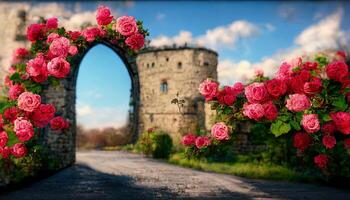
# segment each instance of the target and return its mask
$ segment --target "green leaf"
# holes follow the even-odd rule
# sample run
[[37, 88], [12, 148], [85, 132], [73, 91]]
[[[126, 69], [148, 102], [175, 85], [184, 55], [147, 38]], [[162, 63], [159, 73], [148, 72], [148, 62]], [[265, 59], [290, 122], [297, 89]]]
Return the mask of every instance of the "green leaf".
[[336, 107], [339, 110], [344, 111], [347, 107], [347, 105], [346, 100], [344, 95], [340, 95], [335, 99], [333, 100], [332, 105]]
[[14, 132], [8, 132], [8, 135], [9, 139], [7, 143], [7, 146], [13, 146], [15, 144], [20, 142]]
[[290, 120], [290, 126], [291, 124], [292, 128], [298, 131], [300, 131], [301, 130], [300, 123], [299, 123], [296, 121], [292, 120], [291, 122]]
[[291, 129], [291, 127], [289, 123], [285, 123], [281, 121], [280, 122], [279, 120], [274, 123], [273, 122], [270, 129], [272, 133], [273, 135], [274, 133], [275, 137], [277, 137], [284, 134], [288, 133]]
[[331, 115], [325, 114], [321, 114], [321, 117], [323, 121], [328, 122], [326, 121], [330, 121], [333, 119], [329, 116]]

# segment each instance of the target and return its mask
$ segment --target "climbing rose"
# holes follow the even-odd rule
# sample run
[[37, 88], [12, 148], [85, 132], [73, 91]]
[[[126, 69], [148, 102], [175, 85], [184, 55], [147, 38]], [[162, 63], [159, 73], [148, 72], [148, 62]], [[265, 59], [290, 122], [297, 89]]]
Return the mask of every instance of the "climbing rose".
[[70, 46], [69, 49], [69, 54], [73, 56], [77, 54], [78, 52], [78, 50], [76, 46]]
[[337, 129], [337, 130], [346, 135], [349, 135], [350, 133], [350, 114], [346, 112], [336, 112], [338, 113], [334, 113], [330, 114], [331, 117]]
[[233, 89], [235, 95], [238, 95], [244, 92], [244, 87], [243, 83], [239, 82], [238, 82], [234, 84]]
[[312, 81], [308, 82], [307, 81], [304, 85], [304, 92], [307, 94], [312, 95], [316, 94], [320, 92], [322, 88], [322, 82], [320, 78], [314, 78]]
[[278, 73], [277, 71], [276, 78], [279, 79], [284, 80], [288, 80], [292, 74], [293, 73], [291, 69], [292, 68], [291, 65], [286, 62], [283, 62], [279, 68]]
[[264, 118], [265, 112], [263, 106], [261, 104], [255, 103], [251, 104], [247, 103], [243, 105], [243, 115], [249, 117], [247, 118], [253, 119], [257, 121], [259, 121], [263, 116]]
[[4, 117], [11, 122], [15, 121], [16, 120], [18, 115], [20, 111], [17, 107], [13, 106], [14, 107], [6, 108], [4, 111]]
[[11, 151], [12, 155], [13, 155], [17, 158], [19, 158], [24, 157], [27, 153], [27, 149], [23, 143], [19, 143], [15, 144], [11, 149], [13, 150]]
[[311, 103], [309, 99], [306, 95], [300, 94], [291, 94], [293, 95], [289, 95], [289, 98], [286, 102], [286, 106], [288, 110], [296, 112], [300, 112], [310, 108], [311, 107]]
[[130, 36], [138, 32], [138, 29], [136, 21], [133, 16], [122, 16], [117, 19], [117, 23], [115, 24], [114, 29], [122, 35], [125, 36]]
[[4, 121], [3, 116], [4, 115], [0, 114], [0, 130], [2, 130], [4, 125]]
[[297, 75], [291, 78], [289, 82], [289, 87], [292, 92], [295, 93], [303, 94], [304, 92], [304, 86], [305, 84], [309, 79], [311, 75], [309, 71], [303, 70]]
[[205, 136], [198, 136], [195, 141], [195, 144], [198, 149], [199, 149], [209, 146], [211, 143], [211, 141], [209, 137]]
[[37, 57], [28, 61], [26, 67], [26, 71], [31, 78], [36, 82], [40, 83], [46, 81], [47, 77], [48, 77], [47, 66], [44, 58], [42, 54], [39, 54]]
[[100, 37], [101, 35], [100, 29], [96, 27], [91, 27], [84, 29], [82, 32], [82, 36], [89, 42], [90, 42], [94, 41], [96, 37]]
[[207, 101], [212, 99], [217, 96], [218, 90], [218, 83], [215, 82], [209, 79], [207, 79], [200, 84], [199, 88], [199, 92], [204, 96]]
[[302, 66], [302, 69], [307, 70], [316, 70], [318, 66], [318, 63], [316, 62], [310, 62], [309, 61], [305, 62]]
[[113, 18], [113, 16], [111, 16], [111, 13], [109, 8], [105, 6], [99, 6], [97, 12], [96, 18], [98, 25], [107, 25], [112, 22]]
[[53, 105], [49, 104], [42, 104], [37, 108], [35, 109], [31, 117], [32, 120], [34, 125], [41, 128], [45, 127], [50, 121], [53, 118], [56, 111], [55, 107]]
[[324, 154], [320, 154], [314, 157], [314, 162], [318, 167], [322, 169], [327, 167], [328, 161], [328, 156]]
[[69, 50], [70, 45], [70, 41], [66, 38], [64, 37], [60, 37], [55, 39], [54, 39], [51, 44], [49, 48], [49, 50], [52, 55], [56, 57], [63, 57], [63, 58], [67, 57]]
[[50, 33], [47, 38], [46, 42], [48, 43], [52, 43], [55, 39], [57, 39], [61, 37], [56, 33]]
[[326, 68], [326, 73], [329, 79], [330, 79], [341, 82], [345, 80], [348, 75], [348, 68], [347, 64], [342, 61], [336, 61], [334, 62], [329, 64]]
[[16, 85], [12, 85], [9, 89], [8, 94], [9, 99], [12, 100], [16, 100], [21, 93], [24, 92], [24, 88], [19, 84], [14, 84]]
[[323, 137], [322, 142], [324, 146], [328, 149], [332, 149], [336, 144], [336, 140], [334, 136], [326, 135], [324, 136]]
[[52, 130], [61, 130], [69, 127], [69, 125], [68, 121], [67, 121], [60, 116], [56, 116], [58, 117], [53, 117], [55, 118], [51, 119], [50, 124], [50, 126]]
[[138, 33], [135, 34], [130, 36], [125, 40], [125, 43], [133, 50], [137, 50], [141, 49], [144, 45], [145, 41], [144, 40], [144, 36], [142, 34]]
[[227, 86], [225, 86], [223, 90], [219, 91], [217, 98], [220, 104], [231, 106], [235, 102], [236, 98], [236, 95], [233, 87]]
[[309, 147], [312, 142], [312, 138], [307, 134], [303, 132], [299, 132], [295, 134], [293, 140], [293, 146], [298, 149], [302, 151], [303, 151], [307, 148]]
[[211, 130], [211, 133], [214, 138], [218, 140], [228, 140], [230, 138], [229, 133], [229, 128], [224, 124], [226, 123], [220, 122], [215, 124], [214, 124]]
[[27, 39], [32, 42], [43, 39], [45, 35], [46, 31], [45, 29], [45, 25], [43, 24], [32, 24], [27, 27]]
[[336, 127], [335, 127], [334, 123], [330, 122], [325, 124], [324, 124], [321, 129], [321, 131], [325, 134], [332, 134], [336, 131]]
[[195, 145], [196, 137], [195, 135], [191, 134], [186, 134], [188, 135], [183, 136], [181, 142], [184, 146], [190, 146]]
[[69, 74], [70, 70], [70, 63], [65, 60], [65, 59], [61, 57], [58, 57], [53, 59], [49, 62], [47, 67], [49, 75], [51, 75], [57, 78], [64, 78]]
[[73, 41], [77, 40], [81, 35], [81, 32], [79, 31], [68, 31], [68, 34]]
[[270, 101], [266, 103], [265, 103], [262, 105], [264, 109], [264, 114], [265, 118], [269, 120], [273, 120], [277, 118], [278, 112], [277, 107], [272, 103], [274, 102]]
[[4, 147], [0, 147], [0, 155], [3, 156], [1, 157], [5, 159], [8, 158], [12, 150], [10, 150], [12, 149], [6, 146]]
[[0, 147], [4, 147], [7, 143], [9, 138], [8, 137], [7, 133], [5, 131], [1, 131], [0, 134]]
[[14, 130], [16, 134], [16, 135], [21, 142], [24, 142], [30, 140], [34, 135], [34, 130], [32, 124], [27, 120], [20, 118], [19, 118], [15, 120], [14, 125]]
[[256, 82], [249, 85], [245, 88], [245, 94], [248, 101], [248, 102], [253, 103], [262, 103], [268, 100], [269, 96], [265, 86], [264, 83], [258, 83]]
[[20, 61], [24, 58], [29, 55], [29, 51], [25, 48], [17, 48], [14, 52], [12, 56], [12, 63], [16, 63]]
[[318, 115], [316, 114], [304, 114], [302, 119], [301, 123], [306, 132], [310, 133], [314, 133], [320, 130], [320, 124], [318, 119]]
[[25, 111], [29, 112], [33, 112], [39, 105], [40, 107], [41, 99], [40, 95], [34, 94], [30, 92], [23, 92], [18, 98], [18, 108]]
[[50, 18], [46, 20], [46, 28], [49, 29], [57, 29], [58, 27], [58, 19], [55, 17], [51, 18]]
[[350, 149], [350, 138], [346, 138], [344, 141], [344, 144], [345, 148]]
[[278, 98], [286, 93], [287, 89], [287, 83], [286, 85], [285, 81], [278, 79], [271, 79], [266, 82], [266, 88], [269, 94], [273, 97], [277, 99]]

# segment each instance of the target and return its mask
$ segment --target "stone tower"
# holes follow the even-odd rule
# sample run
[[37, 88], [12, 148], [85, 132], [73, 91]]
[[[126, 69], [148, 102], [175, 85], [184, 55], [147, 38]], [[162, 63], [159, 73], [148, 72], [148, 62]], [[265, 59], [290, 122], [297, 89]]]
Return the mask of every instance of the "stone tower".
[[[174, 139], [178, 139], [181, 135], [199, 130], [208, 129], [210, 122], [210, 116], [213, 114], [201, 95], [198, 90], [199, 84], [208, 77], [217, 80], [217, 74], [218, 54], [211, 50], [203, 48], [196, 48], [184, 46], [185, 47], [168, 47], [160, 49], [149, 48], [140, 53], [137, 57], [137, 61], [139, 75], [141, 96], [140, 102], [141, 102], [139, 114], [139, 130], [144, 131], [150, 128], [157, 128], [170, 134]], [[180, 99], [184, 99], [185, 103], [183, 108], [179, 110], [178, 106], [171, 104], [172, 99], [176, 98], [177, 94], [179, 94]]]

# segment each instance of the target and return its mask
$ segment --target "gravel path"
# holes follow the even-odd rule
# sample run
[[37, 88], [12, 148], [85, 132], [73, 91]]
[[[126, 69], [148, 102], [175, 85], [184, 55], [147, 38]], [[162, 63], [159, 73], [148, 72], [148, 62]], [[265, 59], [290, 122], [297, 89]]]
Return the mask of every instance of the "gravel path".
[[299, 184], [245, 179], [233, 176], [198, 171], [167, 164], [162, 162], [142, 157], [142, 156], [124, 152], [113, 152], [89, 151], [87, 152], [77, 152], [77, 162], [75, 166], [66, 169], [44, 180], [40, 181], [20, 190], [0, 195], [0, 200], [52, 200], [56, 199], [60, 200], [73, 199], [83, 200], [116, 199], [187, 199], [247, 199], [293, 199], [300, 200], [305, 199], [326, 200], [330, 199], [335, 200], [350, 200], [350, 191], [339, 190], [332, 188], [303, 184]]

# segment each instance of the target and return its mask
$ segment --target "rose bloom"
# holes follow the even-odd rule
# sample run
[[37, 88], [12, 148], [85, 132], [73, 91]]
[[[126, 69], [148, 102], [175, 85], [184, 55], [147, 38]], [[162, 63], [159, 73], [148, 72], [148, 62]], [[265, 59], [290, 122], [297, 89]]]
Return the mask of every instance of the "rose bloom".
[[344, 147], [348, 149], [349, 151], [350, 149], [350, 138], [346, 138], [345, 140], [344, 138]]
[[67, 57], [69, 50], [70, 45], [70, 41], [66, 38], [65, 37], [61, 37], [53, 40], [49, 48], [50, 53], [54, 56], [57, 57], [63, 57], [63, 58]]
[[111, 16], [111, 13], [109, 8], [105, 6], [99, 6], [97, 12], [96, 18], [98, 25], [107, 25], [112, 22], [113, 18], [113, 16]]
[[344, 51], [337, 51], [336, 54], [338, 60], [340, 60], [345, 61], [347, 57], [346, 52]]
[[56, 110], [54, 106], [50, 104], [42, 104], [37, 108], [35, 109], [31, 116], [33, 123], [36, 127], [42, 128], [46, 126], [54, 116]]
[[302, 65], [302, 69], [309, 70], [316, 70], [318, 66], [318, 63], [316, 62], [310, 62], [308, 61], [306, 62]]
[[266, 103], [265, 103], [262, 105], [264, 109], [264, 115], [266, 119], [270, 120], [274, 120], [276, 119], [278, 115], [278, 111], [276, 107], [273, 103], [274, 102], [270, 101]]
[[253, 119], [257, 121], [261, 120], [261, 118], [263, 118], [265, 114], [265, 113], [264, 109], [262, 105], [257, 103], [249, 104], [250, 103], [245, 103], [243, 107], [243, 115], [251, 119]]
[[304, 92], [307, 94], [312, 95], [317, 94], [321, 91], [322, 87], [322, 83], [320, 78], [312, 78], [314, 79], [310, 82], [306, 82], [304, 85]]
[[293, 95], [289, 95], [289, 98], [286, 102], [286, 106], [288, 110], [296, 112], [300, 112], [310, 108], [311, 107], [311, 103], [309, 99], [306, 95], [300, 94], [291, 94]]
[[82, 36], [89, 42], [90, 42], [94, 41], [96, 37], [100, 37], [101, 35], [100, 29], [96, 27], [91, 27], [84, 29], [82, 32]]
[[16, 134], [16, 135], [21, 142], [24, 142], [30, 140], [34, 135], [34, 130], [32, 124], [27, 120], [20, 118], [19, 118], [15, 120], [14, 125], [14, 130]]
[[181, 142], [184, 146], [190, 146], [195, 145], [196, 137], [195, 135], [191, 134], [186, 134], [188, 135], [183, 136]]
[[228, 140], [230, 138], [229, 133], [229, 128], [224, 124], [226, 123], [220, 122], [215, 124], [214, 124], [211, 129], [211, 133], [214, 138], [218, 140]]
[[293, 73], [291, 67], [292, 69], [292, 66], [286, 62], [283, 62], [279, 68], [278, 72], [276, 74], [276, 78], [279, 79], [283, 80], [287, 80], [291, 77], [292, 73]]
[[47, 38], [46, 42], [48, 43], [52, 43], [55, 39], [57, 39], [61, 37], [56, 33], [50, 33]]
[[233, 89], [234, 93], [236, 96], [244, 92], [244, 87], [243, 83], [239, 82], [238, 82], [234, 84]]
[[207, 101], [212, 99], [217, 96], [218, 92], [218, 83], [215, 82], [209, 79], [205, 80], [199, 85], [199, 92], [204, 96]]
[[334, 147], [336, 144], [336, 140], [334, 136], [326, 135], [324, 137], [323, 135], [322, 141], [323, 145], [328, 149], [330, 149], [334, 148]]
[[69, 122], [64, 119], [60, 116], [56, 116], [58, 117], [53, 117], [55, 118], [51, 119], [50, 124], [51, 129], [54, 130], [61, 130], [65, 129], [69, 127]]
[[24, 87], [23, 89], [22, 85], [18, 84], [16, 84], [10, 87], [8, 92], [8, 96], [10, 100], [16, 100], [21, 93], [24, 92]]
[[219, 91], [218, 95], [217, 96], [218, 102], [223, 105], [232, 106], [236, 99], [236, 95], [233, 87], [227, 86], [226, 86], [222, 89], [224, 90]]
[[308, 71], [304, 70], [297, 75], [291, 78], [289, 82], [289, 86], [290, 90], [294, 93], [300, 93], [300, 94], [304, 93], [304, 85], [309, 79], [311, 75]]
[[209, 137], [205, 136], [198, 136], [195, 141], [195, 144], [198, 149], [204, 148], [210, 145], [211, 143], [211, 141]]
[[47, 80], [48, 75], [46, 62], [42, 54], [39, 54], [37, 57], [28, 61], [26, 67], [26, 71], [31, 78], [36, 82], [41, 83]]
[[125, 43], [133, 50], [137, 50], [141, 49], [144, 45], [145, 41], [144, 40], [144, 36], [142, 34], [138, 33], [135, 34], [130, 36], [125, 40]]
[[337, 129], [337, 130], [346, 135], [349, 135], [350, 133], [350, 114], [346, 112], [336, 112], [338, 113], [334, 113], [330, 114], [331, 117]]
[[303, 151], [311, 145], [312, 141], [312, 137], [311, 137], [307, 134], [303, 132], [299, 132], [295, 134], [293, 140], [293, 146], [298, 149], [302, 151]]
[[4, 147], [0, 147], [0, 156], [1, 154], [2, 158], [7, 159], [9, 156], [12, 150], [10, 150], [12, 149], [6, 146]]
[[287, 92], [287, 83], [286, 85], [285, 81], [278, 79], [271, 79], [266, 82], [266, 88], [269, 94], [273, 97], [277, 99], [278, 98], [283, 95]]
[[16, 106], [11, 107], [7, 108], [4, 111], [4, 117], [11, 122], [15, 121], [16, 120], [18, 115], [20, 111]]
[[0, 134], [0, 147], [4, 147], [7, 143], [9, 138], [8, 137], [7, 133], [5, 131], [1, 131]]
[[53, 17], [46, 20], [46, 28], [49, 29], [57, 29], [58, 27], [58, 19], [55, 17]]
[[330, 122], [325, 124], [321, 127], [321, 131], [325, 134], [334, 134], [335, 130], [336, 132], [336, 128], [334, 124], [335, 123]]
[[69, 74], [70, 70], [70, 63], [65, 60], [65, 59], [61, 57], [58, 57], [53, 59], [49, 62], [47, 67], [49, 75], [51, 75], [57, 78], [64, 78]]
[[314, 133], [320, 130], [320, 124], [318, 119], [318, 115], [316, 114], [304, 114], [302, 119], [301, 122], [302, 125], [306, 132], [310, 133]]
[[41, 99], [40, 95], [34, 94], [30, 92], [23, 92], [18, 98], [18, 108], [25, 111], [29, 112], [33, 112], [36, 108], [40, 106], [41, 100]]
[[0, 129], [1, 131], [4, 125], [4, 121], [3, 116], [4, 115], [0, 114]]
[[27, 149], [23, 143], [19, 143], [15, 144], [14, 147], [13, 145], [11, 149], [12, 149], [11, 153], [17, 158], [19, 158], [24, 157], [27, 153]]
[[35, 42], [36, 40], [40, 40], [44, 38], [46, 32], [46, 28], [44, 24], [32, 24], [27, 27], [27, 39], [32, 42]]
[[29, 55], [29, 51], [25, 48], [18, 48], [13, 52], [12, 59], [12, 63], [17, 63], [19, 62], [24, 58]]
[[75, 46], [70, 46], [69, 49], [69, 54], [73, 56], [77, 54], [78, 52], [78, 48]]
[[138, 29], [136, 21], [133, 16], [122, 16], [117, 19], [117, 23], [115, 24], [114, 29], [122, 35], [125, 36], [130, 36], [138, 32]]
[[82, 35], [80, 31], [68, 31], [68, 34], [73, 41], [77, 40], [81, 35]]
[[326, 68], [326, 73], [329, 79], [330, 79], [341, 82], [345, 79], [347, 78], [349, 70], [348, 71], [348, 67], [346, 63], [342, 61], [337, 61], [330, 63]]
[[268, 100], [269, 99], [269, 95], [265, 86], [264, 83], [258, 83], [256, 82], [251, 84], [246, 87], [245, 88], [245, 95], [248, 101], [248, 102], [253, 103], [262, 103]]
[[314, 162], [318, 167], [322, 169], [326, 168], [329, 160], [327, 155], [325, 154], [320, 154], [314, 157]]
[[6, 75], [4, 79], [4, 85], [8, 87], [12, 86], [13, 84], [13, 83], [10, 79], [8, 75]]

